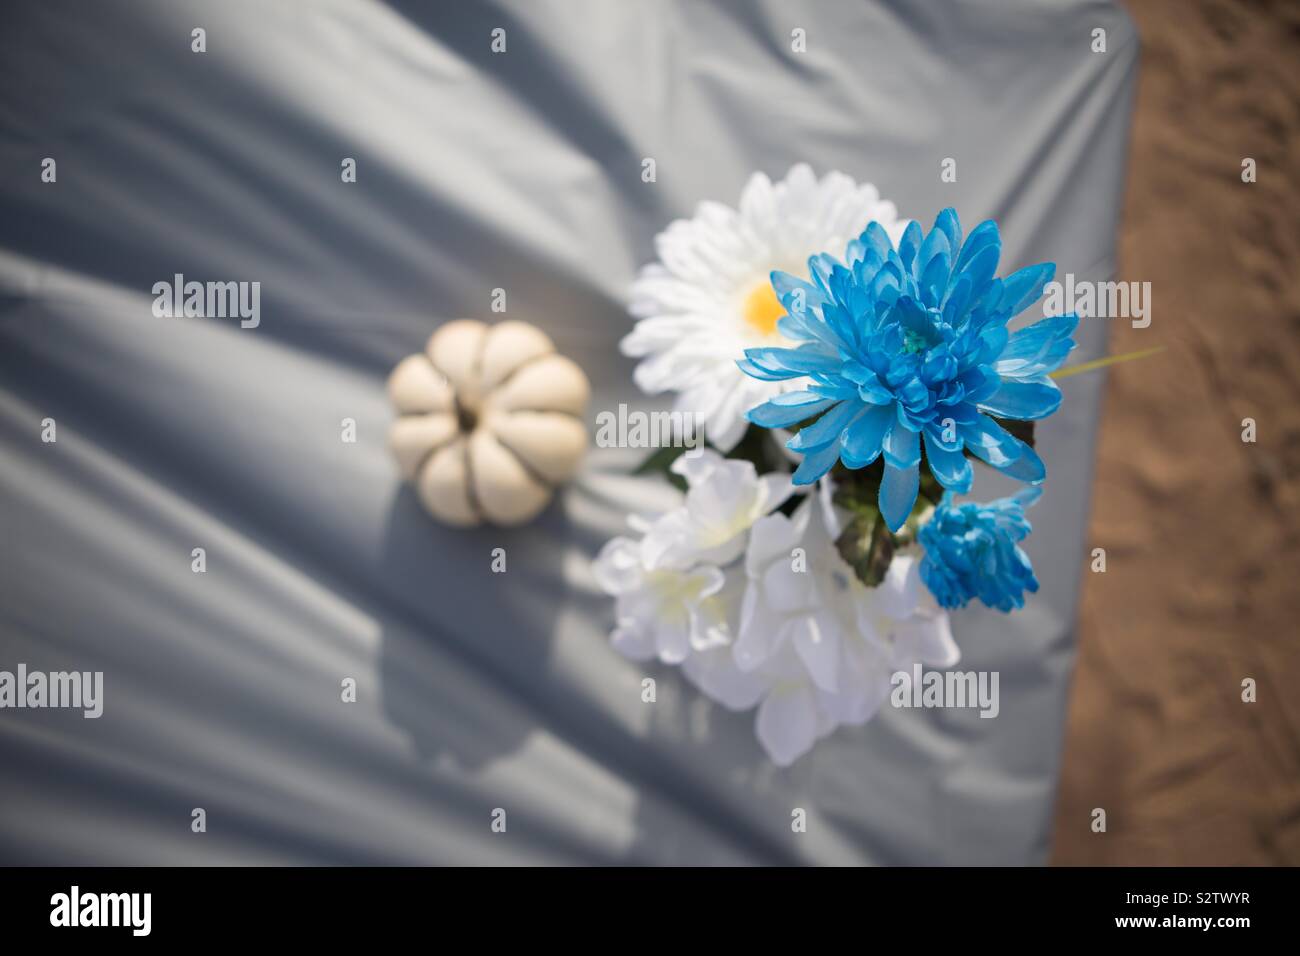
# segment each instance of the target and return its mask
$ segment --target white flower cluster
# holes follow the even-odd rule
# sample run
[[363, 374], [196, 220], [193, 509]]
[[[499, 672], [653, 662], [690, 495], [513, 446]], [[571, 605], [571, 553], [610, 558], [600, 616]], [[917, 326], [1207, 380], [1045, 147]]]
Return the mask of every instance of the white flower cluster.
[[594, 563], [597, 582], [617, 600], [613, 645], [628, 657], [677, 665], [700, 690], [729, 709], [744, 710], [757, 706], [756, 730], [759, 741], [775, 764], [787, 766], [838, 726], [866, 723], [889, 694], [891, 675], [917, 662], [950, 667], [959, 657], [946, 616], [919, 581], [917, 556], [904, 550], [896, 554], [881, 585], [872, 589], [860, 582], [834, 546], [840, 528], [826, 480], [804, 497], [790, 517], [776, 510], [794, 493], [787, 474], [758, 475], [754, 464], [706, 451], [697, 458], [680, 457], [672, 467], [689, 485], [681, 505], [654, 519], [632, 519], [638, 538], [619, 537], [607, 543]]

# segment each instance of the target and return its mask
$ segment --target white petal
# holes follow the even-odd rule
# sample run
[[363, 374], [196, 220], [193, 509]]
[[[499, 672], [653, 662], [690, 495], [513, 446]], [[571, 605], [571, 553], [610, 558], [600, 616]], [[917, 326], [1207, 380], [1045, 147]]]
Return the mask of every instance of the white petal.
[[701, 484], [708, 478], [712, 471], [724, 461], [721, 455], [711, 449], [704, 449], [697, 454], [689, 456], [684, 454], [673, 461], [670, 467], [671, 472], [684, 478], [690, 488]]
[[607, 593], [615, 596], [640, 585], [642, 578], [642, 567], [639, 556], [639, 544], [626, 537], [616, 537], [603, 546], [592, 565], [593, 574], [598, 585]]
[[782, 557], [789, 557], [799, 541], [796, 529], [790, 518], [780, 513], [766, 516], [756, 521], [751, 530], [746, 557], [746, 571], [752, 577], [760, 577], [769, 563]]
[[843, 529], [843, 522], [840, 517], [841, 513], [848, 514], [845, 510], [837, 507], [834, 503], [833, 497], [835, 488], [831, 479], [828, 476], [818, 481], [815, 491], [810, 497], [815, 497], [815, 504], [809, 506], [819, 508], [819, 517], [830, 539], [834, 541], [838, 539]]
[[785, 619], [771, 613], [757, 598], [757, 588], [752, 583], [745, 597], [747, 607], [733, 651], [737, 666], [746, 671], [754, 670], [766, 663], [778, 646], [782, 629], [786, 623]]
[[750, 227], [760, 230], [777, 228], [778, 224], [775, 218], [775, 207], [772, 182], [763, 172], [755, 172], [750, 178], [743, 190], [740, 201], [740, 211]]
[[952, 667], [960, 661], [960, 651], [952, 635], [949, 618], [945, 612], [932, 617], [915, 617], [900, 623], [894, 629], [896, 651], [900, 657], [906, 656], [907, 661], [919, 661], [937, 667]]
[[690, 638], [687, 621], [672, 619], [666, 620], [662, 619], [656, 622], [654, 641], [659, 659], [668, 664], [680, 664], [691, 654]]
[[699, 587], [698, 597], [688, 604], [692, 649], [699, 651], [732, 644], [736, 601], [739, 596], [740, 577], [734, 574], [736, 585], [727, 589], [727, 579], [723, 572], [715, 567], [705, 567], [703, 580], [699, 571], [692, 572], [692, 582], [705, 581], [702, 585], [692, 584], [692, 588]]
[[775, 560], [766, 569], [761, 579], [764, 602], [778, 614], [787, 615], [810, 609], [814, 602], [814, 574], [812, 570], [798, 571], [793, 570], [794, 559], [788, 554]]
[[758, 510], [759, 514], [765, 515], [780, 507], [794, 492], [794, 487], [788, 474], [780, 473], [772, 473], [763, 476], [759, 479], [760, 485], [760, 492], [757, 499]]
[[633, 373], [633, 380], [640, 389], [648, 394], [654, 394], [683, 387], [692, 378], [691, 374], [683, 374], [681, 359], [670, 350], [664, 350], [646, 358], [638, 364]]
[[668, 512], [652, 522], [640, 544], [641, 559], [647, 569], [652, 569], [677, 566], [685, 566], [689, 551], [686, 540], [692, 529], [687, 510], [683, 507]]
[[841, 670], [842, 685], [838, 694], [821, 696], [822, 702], [841, 724], [859, 725], [871, 719], [891, 691], [891, 677], [894, 670], [882, 654], [863, 642], [846, 641], [842, 649], [844, 665]]
[[814, 197], [818, 184], [815, 176], [810, 166], [806, 163], [801, 162], [792, 166], [785, 179], [785, 183], [789, 189], [789, 197], [792, 202], [802, 203], [810, 200]]
[[736, 666], [727, 648], [719, 648], [702, 653], [693, 654], [683, 665], [683, 673], [707, 695], [731, 710], [746, 710], [758, 703], [769, 686], [768, 680], [760, 674], [744, 672]]
[[[688, 493], [687, 508], [695, 519], [702, 522], [725, 523], [742, 514], [747, 517], [748, 507], [755, 494], [757, 478], [754, 465], [748, 461], [724, 459], [707, 472], [704, 479], [693, 484]], [[682, 462], [682, 468], [693, 468], [692, 462], [682, 455], [673, 463]]]
[[774, 689], [763, 701], [756, 716], [756, 731], [758, 739], [772, 761], [779, 766], [788, 766], [813, 747], [816, 737], [818, 720], [814, 695], [808, 686]]
[[631, 622], [621, 622], [611, 634], [611, 642], [615, 649], [628, 658], [638, 661], [646, 661], [654, 658], [656, 649], [651, 635]]
[[710, 443], [724, 452], [732, 451], [744, 435], [750, 423], [741, 414], [733, 412], [726, 415], [716, 414], [709, 419], [706, 426], [707, 436]]
[[911, 554], [897, 554], [892, 560], [884, 578], [877, 590], [878, 605], [880, 612], [891, 618], [902, 620], [910, 617], [916, 613], [921, 587], [919, 576], [919, 562]]
[[640, 357], [656, 352], [662, 351], [678, 343], [684, 335], [693, 334], [699, 331], [701, 323], [695, 316], [667, 315], [656, 315], [640, 320], [634, 327], [620, 342], [620, 352], [630, 357]]
[[690, 593], [696, 602], [714, 595], [721, 591], [726, 582], [725, 576], [719, 568], [711, 565], [702, 565], [691, 570], [686, 576]]
[[841, 640], [838, 625], [830, 615], [823, 612], [801, 616], [795, 619], [793, 631], [793, 644], [813, 681], [819, 688], [834, 693], [839, 688], [840, 648]]
[[747, 534], [742, 530], [715, 547], [705, 548], [697, 551], [698, 560], [704, 561], [721, 566], [729, 565], [743, 554], [747, 543]]

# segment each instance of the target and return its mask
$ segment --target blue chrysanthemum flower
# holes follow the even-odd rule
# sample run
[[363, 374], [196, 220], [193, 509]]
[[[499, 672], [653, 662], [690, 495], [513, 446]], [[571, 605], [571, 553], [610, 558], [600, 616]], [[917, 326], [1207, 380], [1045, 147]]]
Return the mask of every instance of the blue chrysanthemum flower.
[[982, 222], [964, 242], [955, 210], [945, 209], [928, 235], [913, 221], [895, 250], [885, 230], [875, 221], [848, 246], [844, 264], [825, 253], [809, 258], [811, 283], [779, 271], [772, 274], [773, 286], [787, 312], [777, 327], [797, 348], [749, 348], [738, 365], [749, 375], [772, 382], [808, 376], [808, 388], [783, 394], [749, 411], [749, 421], [767, 428], [785, 427], [817, 417], [787, 444], [804, 455], [793, 480], [800, 485], [815, 482], [840, 459], [849, 469], [863, 468], [884, 455], [879, 507], [892, 532], [902, 527], [917, 499], [923, 438], [928, 469], [947, 490], [967, 493], [973, 476], [964, 448], [1006, 474], [1032, 484], [1044, 480], [1045, 467], [1035, 452], [989, 416], [1032, 421], [1048, 416], [1060, 405], [1060, 391], [1047, 375], [1059, 368], [1074, 345], [1075, 314], [1049, 318], [1010, 334], [1008, 321], [1039, 300], [1056, 267], [1051, 262], [1032, 266], [1001, 279], [995, 278], [1001, 245], [996, 223]]
[[974, 597], [990, 607], [1005, 612], [1024, 606], [1024, 592], [1037, 592], [1038, 586], [1028, 555], [1018, 545], [1032, 530], [1024, 512], [1041, 494], [1041, 488], [1030, 488], [1017, 495], [985, 504], [973, 503], [953, 504], [951, 492], [946, 493], [931, 519], [920, 528], [919, 540], [925, 552], [919, 570], [921, 578], [943, 608], [963, 607]]

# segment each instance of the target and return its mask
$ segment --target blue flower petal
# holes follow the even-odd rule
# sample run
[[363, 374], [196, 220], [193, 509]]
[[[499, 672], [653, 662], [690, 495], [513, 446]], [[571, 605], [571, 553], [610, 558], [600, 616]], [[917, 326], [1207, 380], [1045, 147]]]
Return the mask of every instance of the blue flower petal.
[[832, 348], [847, 350], [846, 344], [840, 341], [836, 332], [823, 322], [788, 313], [778, 318], [776, 325], [777, 331], [786, 339], [793, 341], [819, 341]]
[[1002, 284], [1000, 279], [992, 278], [982, 285], [974, 288], [970, 325], [977, 331], [993, 325], [1005, 325], [1010, 317], [998, 311], [1002, 294]]
[[999, 357], [999, 364], [1013, 360], [1032, 361], [1040, 356], [1057, 341], [1068, 339], [1076, 327], [1078, 320], [1077, 315], [1068, 314], [1059, 316], [1050, 317], [1018, 330], [1009, 337], [1005, 348]]
[[[939, 308], [942, 304], [948, 288], [950, 272], [950, 261], [947, 253], [941, 252], [929, 260], [919, 280], [919, 284], [925, 304], [932, 308]], [[935, 232], [931, 235], [937, 235], [946, 242], [942, 233]]]
[[898, 468], [891, 465], [886, 461], [878, 499], [879, 508], [888, 528], [896, 533], [907, 520], [915, 503], [919, 489], [919, 468], [915, 464], [906, 468]]
[[899, 265], [891, 261], [883, 264], [872, 279], [868, 289], [869, 294], [876, 300], [891, 305], [897, 300], [903, 286], [903, 273]]
[[801, 375], [820, 372], [827, 373], [838, 372], [843, 362], [837, 355], [821, 348], [804, 346], [796, 349], [767, 347], [746, 349], [745, 354], [746, 358], [759, 367], [771, 371], [784, 370], [797, 373]]
[[886, 462], [897, 468], [907, 468], [918, 464], [921, 459], [919, 433], [904, 426], [901, 421], [896, 421], [885, 435], [882, 446]]
[[1043, 492], [1043, 488], [1040, 484], [1022, 489], [1011, 497], [1011, 500], [1019, 504], [1023, 509], [1027, 509], [1039, 500]]
[[1037, 381], [1004, 380], [996, 392], [978, 403], [980, 410], [999, 417], [1021, 420], [1038, 420], [1051, 414], [1059, 407], [1062, 396], [1059, 388], [1050, 378]]
[[[942, 230], [935, 228], [930, 231], [923, 242], [918, 252], [916, 260], [913, 264], [912, 273], [919, 279], [931, 265], [934, 258], [944, 256], [946, 260], [951, 261], [953, 251], [949, 246], [947, 237]], [[944, 284], [946, 289], [946, 280]]]
[[1055, 272], [1055, 263], [1042, 263], [1018, 271], [1004, 278], [999, 309], [1009, 317], [1014, 317], [1041, 298], [1045, 285], [1052, 280]]
[[983, 248], [970, 259], [961, 270], [961, 273], [969, 277], [972, 284], [972, 290], [982, 295], [986, 293], [996, 271], [1000, 252], [1000, 246], [992, 245]]
[[905, 330], [910, 331], [919, 336], [926, 337], [931, 333], [933, 326], [929, 313], [924, 304], [909, 296], [903, 296], [897, 301], [894, 312], [900, 326]]
[[1070, 336], [1078, 322], [1077, 316], [1071, 314], [1046, 319], [1018, 331], [1012, 335], [993, 368], [1003, 377], [1024, 378], [1035, 378], [1043, 376], [1059, 368], [1075, 345]]
[[1017, 480], [1033, 485], [1040, 483], [1046, 479], [1046, 467], [1032, 446], [1023, 443], [1015, 460], [999, 469], [1008, 476]]
[[982, 365], [989, 365], [1002, 353], [1006, 346], [1010, 334], [1005, 327], [995, 325], [982, 330], [978, 337], [980, 344], [976, 361]]
[[923, 430], [928, 440], [927, 449], [931, 444], [948, 451], [962, 452], [965, 443], [959, 433], [955, 419], [951, 420], [946, 418], [928, 422]]
[[955, 378], [958, 370], [958, 363], [950, 351], [937, 349], [932, 351], [922, 366], [921, 377], [925, 382], [935, 383], [948, 382]]
[[949, 490], [959, 493], [969, 492], [973, 478], [973, 470], [968, 459], [960, 448], [953, 450], [946, 448], [929, 431], [925, 431], [925, 450], [930, 470], [938, 482]]
[[894, 398], [893, 393], [878, 381], [873, 382], [865, 382], [858, 386], [858, 398], [870, 405], [892, 405]]
[[966, 399], [969, 403], [980, 403], [995, 393], [1000, 387], [1002, 382], [999, 376], [986, 366], [973, 366], [961, 375], [959, 380], [965, 389]]
[[813, 483], [831, 470], [838, 458], [838, 444], [829, 444], [805, 455], [792, 477], [792, 483], [796, 485], [807, 485]]
[[973, 424], [958, 423], [958, 431], [966, 445], [977, 457], [996, 468], [1002, 468], [1012, 463], [1020, 455], [1020, 450], [1024, 445], [992, 419], [985, 415], [980, 415]]
[[829, 396], [824, 391], [815, 391], [811, 389], [806, 389], [795, 391], [783, 392], [770, 399], [770, 404], [784, 406], [807, 405]]
[[971, 281], [969, 277], [963, 274], [951, 279], [950, 286], [943, 308], [944, 321], [955, 328], [962, 324], [967, 317], [971, 299]]
[[852, 401], [844, 401], [833, 407], [814, 423], [802, 429], [786, 444], [787, 448], [797, 451], [805, 451], [821, 447], [829, 443], [834, 443], [838, 446], [840, 434], [854, 416], [862, 411], [863, 406]]
[[857, 388], [850, 383], [839, 381], [827, 382], [819, 380], [822, 376], [814, 376], [812, 382], [808, 387], [808, 391], [824, 398], [830, 398], [840, 400], [857, 398]]
[[955, 257], [962, 246], [962, 231], [959, 219], [953, 207], [947, 207], [937, 215], [933, 228], [942, 232], [947, 239], [951, 257]]
[[898, 246], [898, 254], [906, 271], [911, 272], [918, 252], [924, 240], [924, 234], [920, 225], [915, 221], [911, 221], [906, 228]]
[[849, 339], [842, 338], [838, 331], [812, 311], [805, 308], [802, 312], [797, 309], [797, 301], [793, 292], [783, 303], [788, 312], [777, 319], [777, 330], [787, 339], [798, 342], [814, 342], [836, 351], [849, 351]]
[[782, 370], [773, 372], [763, 368], [746, 359], [736, 361], [737, 366], [747, 375], [759, 380], [773, 382], [782, 381], [798, 377], [797, 373], [792, 373]]
[[[751, 422], [764, 428], [785, 428], [810, 418], [834, 404], [834, 399], [817, 396], [809, 392], [794, 392], [781, 395], [748, 411], [746, 418]], [[812, 395], [812, 399], [804, 401], [790, 401], [790, 396], [805, 396]]]
[[912, 376], [909, 380], [900, 384], [896, 391], [898, 397], [902, 405], [913, 411], [924, 408], [928, 403], [930, 392], [918, 376]]
[[893, 403], [894, 394], [882, 383], [874, 372], [861, 365], [846, 366], [844, 373], [845, 378], [858, 386], [857, 394], [864, 402], [874, 405], [881, 405]]
[[1016, 438], [987, 416], [982, 416], [974, 426], [960, 425], [959, 431], [972, 453], [993, 467], [1018, 480], [1035, 483], [1045, 479], [1045, 467], [1033, 448]]
[[825, 338], [838, 343], [835, 347], [837, 352], [850, 354], [856, 351], [857, 335], [853, 318], [848, 309], [834, 304], [828, 304], [822, 307], [822, 324], [828, 334]]
[[852, 469], [864, 467], [874, 461], [882, 452], [882, 446], [886, 430], [895, 423], [896, 419], [892, 405], [872, 406], [866, 414], [856, 420], [842, 433], [841, 442], [845, 465]]
[[997, 224], [992, 220], [986, 220], [978, 225], [969, 235], [966, 239], [957, 258], [954, 269], [958, 273], [965, 272], [968, 265], [974, 257], [988, 248], [992, 248], [1000, 252], [1001, 244]]
[[[796, 312], [798, 306], [802, 305], [801, 313], [806, 315], [815, 311], [826, 301], [822, 292], [814, 285], [788, 273], [777, 270], [770, 273], [770, 280], [779, 301], [790, 312]], [[799, 300], [798, 293], [802, 293], [802, 301]]]
[[888, 256], [882, 256], [875, 248], [864, 248], [860, 258], [856, 260], [853, 269], [854, 275], [858, 285], [864, 288], [868, 286], [878, 270], [888, 261]]
[[894, 248], [886, 230], [880, 223], [873, 221], [860, 236], [861, 241], [870, 249], [874, 249], [882, 259], [886, 259], [894, 252]]
[[1031, 371], [1043, 376], [1050, 375], [1062, 366], [1071, 352], [1077, 346], [1073, 339], [1064, 339], [1054, 342], [1033, 368], [1024, 370], [1011, 377], [1028, 377]]

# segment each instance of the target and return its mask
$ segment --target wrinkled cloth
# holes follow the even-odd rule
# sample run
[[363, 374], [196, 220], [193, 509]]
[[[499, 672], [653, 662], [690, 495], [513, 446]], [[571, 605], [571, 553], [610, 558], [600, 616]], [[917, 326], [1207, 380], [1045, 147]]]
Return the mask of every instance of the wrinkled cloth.
[[[706, 198], [733, 203], [753, 169], [778, 177], [800, 160], [869, 182], [926, 226], [949, 204], [969, 223], [996, 217], [1005, 243], [1000, 273], [1048, 259], [1080, 280], [1110, 279], [1138, 38], [1118, 6], [1083, 0], [833, 3], [738, 2], [268, 3], [234, 0], [218, 5], [155, 0], [128, 4], [7, 4], [0, 45], [0, 668], [104, 671], [104, 712], [0, 711], [0, 862], [56, 864], [591, 863], [1040, 863], [1046, 860], [1074, 641], [1101, 374], [1063, 380], [1064, 406], [1037, 434], [1050, 476], [1027, 545], [1042, 588], [1013, 616], [972, 607], [953, 615], [962, 668], [1001, 672], [1000, 716], [989, 721], [973, 710], [884, 710], [864, 728], [838, 731], [785, 771], [770, 765], [754, 737], [751, 716], [715, 707], [668, 667], [626, 661], [607, 644], [614, 604], [596, 587], [589, 562], [632, 512], [665, 503], [656, 479], [630, 475], [644, 450], [593, 449], [580, 476], [534, 524], [514, 531], [439, 527], [400, 482], [386, 447], [386, 372], [449, 317], [492, 318], [493, 289], [506, 290], [506, 315], [540, 325], [593, 380], [592, 422], [600, 409], [667, 407], [671, 396], [640, 396], [617, 342], [630, 328], [626, 291], [658, 231]], [[151, 287], [179, 273], [188, 280], [261, 282], [261, 323], [153, 316]], [[1073, 362], [1105, 354], [1106, 320], [1084, 320]], [[981, 466], [973, 494], [986, 501], [1016, 487]], [[43, 158], [57, 160], [57, 182], [40, 181]], [[957, 182], [940, 181], [943, 159], [956, 159]], [[191, 52], [193, 28], [206, 30], [206, 53]], [[206, 810], [207, 833], [191, 832], [194, 808]], [[1107, 53], [1091, 52], [1096, 27], [1107, 30]], [[341, 181], [343, 159], [356, 159], [357, 182]], [[45, 418], [57, 423], [57, 442], [40, 440]], [[505, 548], [506, 572], [492, 571], [493, 548]], [[807, 832], [792, 832], [794, 809], [806, 811]]]

